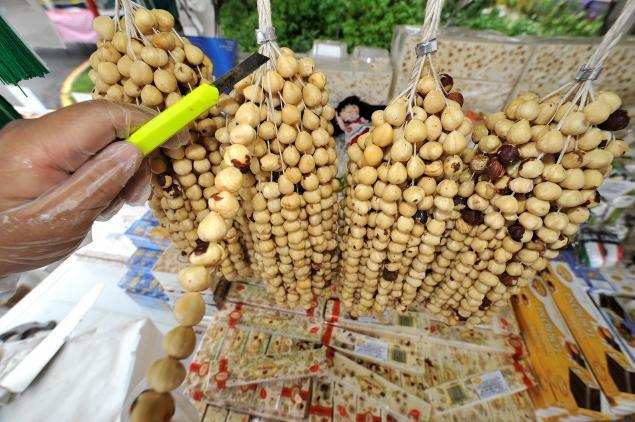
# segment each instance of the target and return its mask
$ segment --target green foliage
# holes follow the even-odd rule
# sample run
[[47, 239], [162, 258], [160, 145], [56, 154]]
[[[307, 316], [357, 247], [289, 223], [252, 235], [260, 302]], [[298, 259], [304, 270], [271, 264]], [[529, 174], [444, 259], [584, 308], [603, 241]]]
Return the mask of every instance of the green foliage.
[[[574, 3], [564, 0], [546, 0], [529, 2], [524, 6], [507, 10], [492, 6], [493, 1], [485, 0], [477, 0], [472, 2], [466, 7], [459, 9], [456, 5], [461, 2], [457, 0], [448, 0], [444, 9], [444, 22], [448, 25], [465, 27], [474, 29], [493, 30], [510, 36], [523, 35], [552, 36], [595, 36], [603, 25], [603, 18], [589, 20], [584, 11], [576, 10]], [[515, 8], [517, 2], [510, 0], [506, 2], [510, 7]]]
[[70, 92], [91, 93], [94, 86], [94, 84], [90, 79], [89, 75], [90, 67], [88, 66], [72, 81], [71, 85]]
[[[416, 24], [422, 22], [426, 0], [272, 0], [272, 17], [280, 44], [287, 46], [297, 51], [306, 51], [310, 49], [315, 39], [343, 39], [351, 49], [358, 45], [374, 46], [389, 48], [394, 26], [400, 24]], [[254, 31], [258, 24], [256, 4], [256, 0], [222, 0], [220, 7], [220, 24], [224, 36], [239, 40], [242, 50], [254, 50], [256, 47]]]
[[[424, 14], [426, 0], [271, 0], [273, 21], [281, 45], [288, 46], [296, 51], [304, 52], [310, 49], [314, 39], [333, 39], [345, 41], [350, 49], [360, 45], [389, 48], [394, 26], [402, 24], [421, 24]], [[520, 7], [518, 13], [496, 7], [494, 0], [475, 0], [468, 2], [461, 0], [446, 0], [442, 19], [445, 25], [496, 31], [509, 35], [570, 36], [594, 36], [602, 25], [603, 19], [588, 20], [583, 11], [576, 12], [570, 2], [563, 0], [549, 0], [529, 2], [527, 6]], [[256, 0], [220, 0], [220, 25], [225, 37], [239, 40], [242, 51], [251, 51], [257, 48], [254, 31], [258, 24]], [[515, 4], [513, 0], [507, 0], [511, 7]]]

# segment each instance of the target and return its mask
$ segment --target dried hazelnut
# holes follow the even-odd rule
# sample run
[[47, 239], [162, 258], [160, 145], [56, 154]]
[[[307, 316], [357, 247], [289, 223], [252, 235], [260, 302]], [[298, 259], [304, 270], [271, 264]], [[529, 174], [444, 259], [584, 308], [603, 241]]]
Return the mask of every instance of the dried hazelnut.
[[479, 225], [484, 223], [484, 216], [482, 212], [474, 210], [468, 208], [464, 208], [461, 212], [461, 218], [466, 222], [471, 225]]
[[543, 182], [536, 185], [533, 190], [535, 197], [541, 200], [546, 201], [553, 201], [559, 198], [562, 193], [562, 190], [560, 186], [552, 182]]
[[614, 140], [609, 142], [605, 149], [613, 154], [614, 158], [617, 158], [622, 156], [627, 152], [629, 148], [628, 145], [625, 141], [621, 140]]
[[511, 127], [507, 133], [506, 138], [509, 143], [516, 145], [521, 145], [526, 143], [531, 140], [531, 128], [527, 120], [521, 120], [514, 123]]
[[505, 195], [499, 197], [494, 200], [494, 204], [502, 213], [511, 214], [518, 212], [518, 201], [514, 196], [510, 195]]
[[551, 129], [541, 137], [537, 142], [537, 148], [541, 151], [545, 153], [559, 153], [563, 149], [565, 141], [563, 136], [561, 132], [555, 129]]
[[491, 212], [486, 215], [484, 219], [485, 224], [491, 228], [495, 229], [499, 229], [504, 226], [505, 222], [505, 220], [502, 214], [497, 212]]
[[448, 93], [446, 96], [447, 98], [456, 102], [461, 106], [463, 106], [464, 102], [464, 100], [463, 96], [460, 92], [456, 91], [455, 91]]
[[584, 161], [584, 157], [586, 154], [584, 151], [576, 150], [571, 152], [564, 154], [561, 164], [565, 169], [573, 169], [578, 168], [582, 165]]
[[535, 158], [528, 158], [521, 163], [519, 169], [519, 175], [525, 178], [531, 179], [535, 178], [539, 176], [543, 173], [544, 165], [543, 161]]
[[491, 181], [496, 181], [505, 173], [505, 169], [503, 165], [495, 158], [490, 158], [487, 163], [484, 173]]
[[439, 73], [439, 80], [445, 93], [450, 93], [453, 87], [453, 79], [450, 75], [445, 73], [441, 73], [440, 75]]
[[488, 162], [488, 158], [484, 155], [482, 154], [478, 154], [480, 155], [477, 155], [470, 161], [469, 166], [473, 173], [479, 174], [485, 171]]
[[397, 271], [389, 271], [388, 269], [384, 269], [382, 273], [382, 278], [388, 281], [394, 281], [397, 279], [398, 273]]
[[458, 155], [447, 156], [444, 160], [442, 168], [444, 173], [447, 178], [454, 178], [459, 176], [462, 171], [464, 167], [462, 159]]
[[520, 177], [516, 177], [509, 182], [508, 186], [510, 190], [516, 193], [520, 193], [524, 194], [532, 191], [534, 185], [532, 180], [526, 178]]
[[497, 154], [498, 161], [505, 166], [510, 166], [516, 163], [520, 158], [517, 146], [506, 144], [500, 147]]
[[622, 130], [627, 127], [630, 121], [630, 117], [627, 111], [623, 109], [619, 109], [609, 115], [608, 119], [599, 125], [597, 127], [603, 130], [614, 131]]
[[560, 234], [557, 240], [549, 245], [549, 248], [557, 250], [565, 247], [568, 243], [568, 237], [563, 234]]
[[613, 159], [613, 154], [609, 151], [604, 150], [600, 149], [595, 149], [585, 153], [584, 155], [582, 164], [586, 167], [592, 169], [603, 169], [611, 163]]
[[511, 287], [515, 285], [517, 282], [517, 277], [512, 276], [506, 272], [504, 272], [498, 276], [501, 283], [507, 287]]

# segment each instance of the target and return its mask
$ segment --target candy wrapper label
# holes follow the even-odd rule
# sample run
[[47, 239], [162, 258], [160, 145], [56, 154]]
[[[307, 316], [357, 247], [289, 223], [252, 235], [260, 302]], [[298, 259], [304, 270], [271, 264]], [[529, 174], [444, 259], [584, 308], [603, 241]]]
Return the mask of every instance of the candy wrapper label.
[[274, 357], [269, 356], [249, 357], [234, 356], [222, 357], [216, 362], [211, 363], [207, 385], [208, 389], [220, 389], [235, 386], [259, 383], [270, 381], [325, 375], [328, 367], [325, 347], [286, 355], [281, 355]]
[[509, 393], [510, 389], [500, 371], [489, 372], [478, 377], [473, 378], [469, 381], [474, 387], [481, 400], [488, 400]]
[[370, 337], [365, 339], [357, 339], [355, 343], [355, 353], [385, 362], [388, 358], [388, 345], [384, 342], [380, 340], [371, 339]]

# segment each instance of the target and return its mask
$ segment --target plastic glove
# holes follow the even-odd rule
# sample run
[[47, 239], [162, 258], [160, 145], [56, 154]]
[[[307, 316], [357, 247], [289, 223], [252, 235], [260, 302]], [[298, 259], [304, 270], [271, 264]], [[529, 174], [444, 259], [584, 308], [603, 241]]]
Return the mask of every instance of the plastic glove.
[[144, 203], [150, 193], [150, 174], [147, 164], [139, 150], [129, 142], [119, 141], [157, 113], [143, 108], [100, 100], [82, 103], [61, 109], [38, 119], [13, 122], [0, 131], [0, 157], [4, 158], [0, 171], [0, 232], [0, 276], [37, 268], [65, 257], [75, 250], [89, 231], [94, 220], [101, 215], [108, 217], [114, 214], [125, 201], [134, 204]]

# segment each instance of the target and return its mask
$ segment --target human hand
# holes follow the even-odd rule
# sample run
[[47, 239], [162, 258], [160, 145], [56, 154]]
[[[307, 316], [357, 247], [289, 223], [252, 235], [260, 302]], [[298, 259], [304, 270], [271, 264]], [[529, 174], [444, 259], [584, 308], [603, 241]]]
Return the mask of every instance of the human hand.
[[143, 203], [150, 194], [150, 173], [141, 153], [134, 145], [124, 141], [131, 132], [153, 116], [152, 112], [138, 107], [99, 100], [73, 105], [36, 119], [13, 122], [0, 131], [0, 154], [3, 158], [3, 164], [0, 168], [0, 230], [0, 276], [34, 269], [66, 257], [80, 244], [90, 229], [93, 221], [101, 215], [108, 217], [116, 212], [124, 202]]

